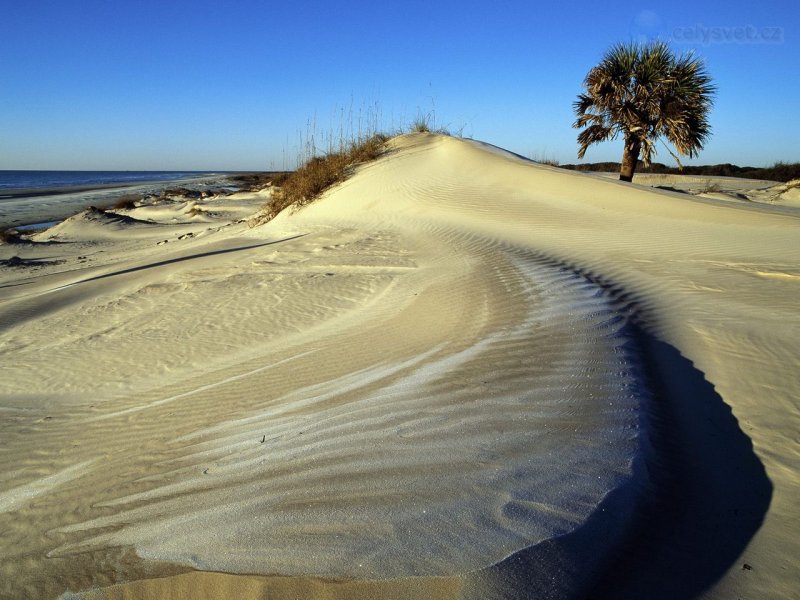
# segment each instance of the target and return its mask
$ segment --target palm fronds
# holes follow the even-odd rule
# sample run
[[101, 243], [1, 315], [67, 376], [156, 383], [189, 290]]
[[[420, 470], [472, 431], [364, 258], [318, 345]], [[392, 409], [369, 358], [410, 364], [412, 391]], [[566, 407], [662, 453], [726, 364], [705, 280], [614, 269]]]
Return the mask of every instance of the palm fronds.
[[578, 156], [582, 159], [590, 145], [623, 135], [627, 148], [640, 149], [643, 162], [648, 165], [656, 153], [656, 141], [663, 137], [675, 147], [678, 153], [692, 157], [702, 149], [711, 133], [707, 117], [712, 106], [715, 89], [702, 61], [691, 54], [676, 57], [665, 42], [655, 42], [647, 44], [617, 44], [606, 53], [599, 64], [590, 70], [584, 81], [585, 93], [581, 93], [572, 105], [577, 118], [573, 126], [582, 130], [578, 136]]

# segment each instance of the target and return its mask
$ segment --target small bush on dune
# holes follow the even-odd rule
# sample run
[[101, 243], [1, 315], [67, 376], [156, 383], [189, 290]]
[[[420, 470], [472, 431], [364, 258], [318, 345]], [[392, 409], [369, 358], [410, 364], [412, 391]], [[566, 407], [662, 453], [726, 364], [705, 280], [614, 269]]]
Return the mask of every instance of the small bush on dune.
[[117, 202], [110, 209], [121, 210], [128, 210], [136, 208], [139, 197], [134, 195], [127, 195], [119, 198]]
[[705, 184], [699, 191], [700, 194], [706, 193], [715, 193], [722, 192], [722, 188], [718, 182], [714, 182], [710, 180], [706, 180]]
[[411, 127], [411, 132], [418, 133], [428, 133], [431, 131], [427, 119], [421, 118], [417, 118]]
[[[408, 131], [411, 133], [432, 133], [449, 136], [452, 135], [447, 125], [439, 127], [436, 126], [435, 117], [435, 113], [433, 111], [425, 115], [419, 115], [410, 126]], [[461, 137], [460, 131], [457, 135]]]

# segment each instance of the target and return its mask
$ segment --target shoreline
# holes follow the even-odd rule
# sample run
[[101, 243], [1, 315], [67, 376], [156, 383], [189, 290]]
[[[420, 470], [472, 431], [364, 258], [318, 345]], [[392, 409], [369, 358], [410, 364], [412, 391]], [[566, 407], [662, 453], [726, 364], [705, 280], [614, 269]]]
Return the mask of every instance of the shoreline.
[[[107, 189], [121, 189], [140, 185], [139, 183], [131, 183], [127, 184], [108, 184], [80, 185], [60, 187], [34, 188], [11, 188], [0, 191], [0, 202], [26, 198], [35, 198], [43, 196], [58, 196], [66, 194], [79, 193]], [[141, 185], [146, 185], [154, 182], [142, 182]]]
[[0, 192], [0, 232], [17, 227], [23, 227], [45, 223], [60, 222], [92, 206], [107, 208], [127, 197], [134, 197], [139, 200], [171, 192], [178, 192], [184, 189], [194, 192], [200, 190], [218, 191], [223, 190], [232, 193], [241, 189], [235, 179], [241, 174], [235, 173], [221, 173], [164, 180], [157, 180], [129, 183], [97, 184], [42, 188], [13, 188]]

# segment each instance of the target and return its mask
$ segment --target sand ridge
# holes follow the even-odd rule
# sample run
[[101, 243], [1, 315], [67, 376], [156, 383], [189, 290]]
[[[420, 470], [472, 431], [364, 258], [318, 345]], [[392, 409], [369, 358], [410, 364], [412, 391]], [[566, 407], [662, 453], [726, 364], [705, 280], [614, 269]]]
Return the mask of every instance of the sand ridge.
[[[262, 228], [236, 222], [258, 198], [218, 199], [218, 215], [191, 220], [214, 206], [152, 207], [153, 225], [127, 221], [63, 224], [70, 235], [18, 250], [32, 261], [46, 252], [66, 262], [6, 273], [0, 285], [3, 440], [3, 594], [25, 591], [44, 597], [132, 580], [132, 587], [105, 587], [108, 598], [139, 592], [155, 596], [190, 585], [299, 593], [389, 597], [401, 590], [413, 597], [502, 597], [536, 589], [541, 597], [578, 596], [592, 587], [637, 594], [636, 572], [623, 584], [603, 574], [620, 547], [664, 541], [657, 529], [632, 542], [626, 524], [647, 513], [648, 490], [670, 490], [657, 454], [670, 446], [646, 414], [653, 381], [698, 381], [681, 392], [656, 385], [657, 398], [698, 394], [725, 439], [738, 440], [736, 456], [758, 491], [711, 520], [736, 532], [722, 562], [687, 572], [687, 589], [716, 598], [766, 586], [778, 597], [790, 597], [797, 474], [797, 374], [787, 366], [800, 355], [794, 274], [799, 263], [798, 217], [787, 207], [755, 206], [627, 185], [537, 165], [485, 144], [430, 134], [396, 138], [391, 152], [301, 211], [287, 211]], [[649, 374], [644, 355], [668, 355], [672, 371]], [[195, 569], [273, 575], [262, 579], [195, 573], [152, 579]], [[704, 431], [686, 436], [684, 448], [702, 447]], [[692, 519], [675, 516], [675, 532], [686, 531]], [[748, 526], [738, 526], [733, 510], [747, 515]], [[754, 568], [743, 572], [736, 560], [741, 555]], [[128, 216], [146, 222], [146, 210]]]

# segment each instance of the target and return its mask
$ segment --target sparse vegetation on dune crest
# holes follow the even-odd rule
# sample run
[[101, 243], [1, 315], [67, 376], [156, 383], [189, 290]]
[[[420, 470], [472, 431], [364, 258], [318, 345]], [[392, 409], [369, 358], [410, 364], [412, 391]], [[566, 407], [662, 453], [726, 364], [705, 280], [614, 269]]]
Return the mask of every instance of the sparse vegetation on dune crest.
[[[434, 133], [448, 136], [452, 135], [448, 125], [437, 127], [436, 124], [436, 115], [434, 110], [424, 115], [420, 113], [410, 125], [408, 129], [409, 133]], [[458, 131], [457, 136], [461, 137], [462, 133]]]
[[[324, 154], [317, 154], [315, 122], [310, 121], [309, 132], [306, 136], [305, 151], [306, 160], [300, 159], [302, 163], [294, 172], [284, 172], [271, 179], [269, 183], [274, 189], [270, 202], [266, 204], [260, 214], [250, 221], [254, 226], [267, 222], [289, 206], [299, 207], [309, 203], [335, 184], [342, 182], [350, 176], [356, 166], [374, 160], [386, 151], [386, 143], [396, 135], [401, 135], [403, 131], [397, 131], [393, 134], [378, 132], [371, 124], [367, 133], [360, 132], [349, 140], [343, 137], [338, 138], [333, 134], [319, 136], [327, 141], [328, 151]], [[446, 128], [437, 128], [431, 124], [436, 118], [431, 114], [417, 117], [406, 130], [411, 133], [431, 133], [450, 135]], [[375, 120], [370, 117], [370, 123]], [[354, 129], [349, 125], [348, 130]]]
[[426, 133], [431, 131], [427, 119], [421, 118], [417, 118], [411, 126], [411, 132], [422, 133]]
[[554, 157], [548, 156], [544, 153], [537, 153], [539, 152], [529, 155], [530, 160], [539, 164], [558, 167], [560, 165], [560, 161]]
[[385, 151], [389, 136], [379, 133], [374, 133], [360, 140], [352, 142], [339, 151], [331, 152], [322, 156], [314, 156], [296, 170], [288, 175], [281, 181], [272, 183], [277, 187], [270, 201], [256, 224], [268, 221], [289, 206], [304, 206], [332, 186], [346, 179], [357, 165], [376, 159]]
[[[272, 197], [259, 213], [249, 221], [252, 227], [269, 221], [290, 206], [300, 207], [312, 201], [330, 187], [347, 179], [357, 165], [374, 160], [386, 151], [386, 144], [391, 138], [407, 133], [430, 133], [451, 136], [448, 126], [437, 126], [435, 108], [424, 114], [420, 111], [411, 123], [403, 122], [397, 129], [393, 124], [382, 127], [383, 119], [378, 102], [368, 105], [364, 104], [355, 113], [351, 102], [349, 109], [342, 107], [337, 123], [335, 117], [328, 131], [319, 131], [316, 114], [308, 120], [305, 134], [301, 133], [297, 161], [300, 166], [294, 171], [271, 172], [269, 178], [262, 174], [256, 179], [250, 176], [250, 188], [261, 190], [268, 186], [273, 188]], [[461, 130], [456, 135], [461, 136]]]

